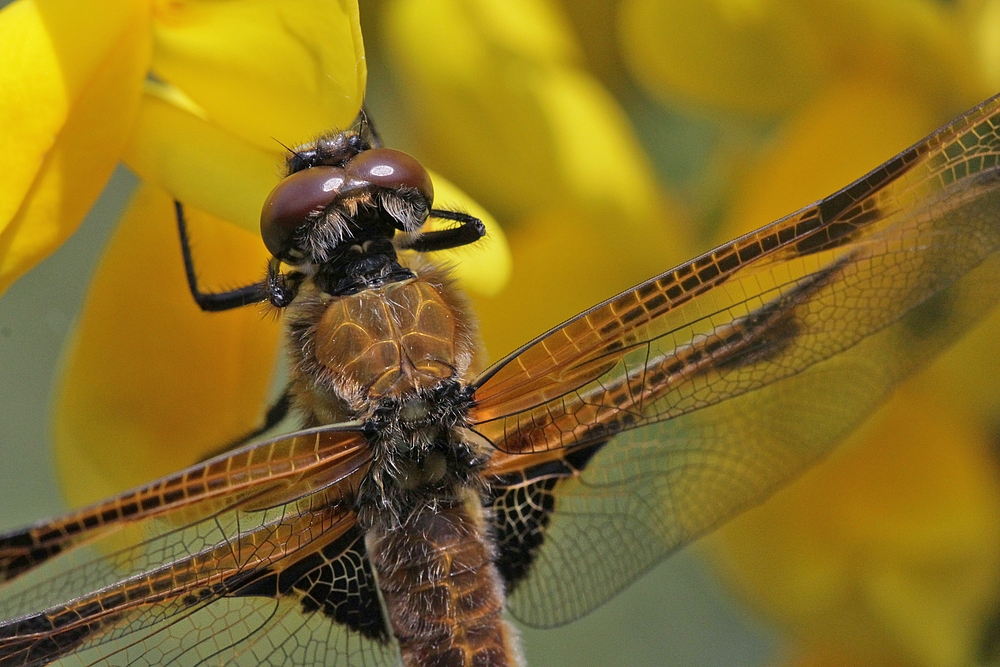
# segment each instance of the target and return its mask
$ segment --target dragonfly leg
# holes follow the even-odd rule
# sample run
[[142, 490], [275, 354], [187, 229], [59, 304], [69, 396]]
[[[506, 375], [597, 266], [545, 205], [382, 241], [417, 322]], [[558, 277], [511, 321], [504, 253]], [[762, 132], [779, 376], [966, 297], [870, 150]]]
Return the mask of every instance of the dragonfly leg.
[[183, 206], [181, 202], [175, 200], [174, 205], [186, 276], [189, 288], [195, 301], [202, 310], [208, 312], [216, 312], [230, 310], [251, 304], [268, 301], [270, 296], [269, 286], [266, 280], [232, 290], [220, 292], [204, 292], [199, 288], [192, 255]]

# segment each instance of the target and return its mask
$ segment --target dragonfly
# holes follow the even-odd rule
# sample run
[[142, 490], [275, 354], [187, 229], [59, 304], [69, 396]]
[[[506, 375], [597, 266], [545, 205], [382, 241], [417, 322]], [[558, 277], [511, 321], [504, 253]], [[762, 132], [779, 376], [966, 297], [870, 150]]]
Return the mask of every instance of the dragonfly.
[[[468, 213], [433, 208], [433, 184], [417, 159], [382, 145], [366, 120], [293, 151], [286, 176], [264, 203], [260, 234], [272, 258], [261, 282], [220, 293], [200, 290], [180, 204], [176, 206], [182, 253], [193, 299], [212, 312], [266, 303], [285, 315], [290, 384], [261, 429], [189, 468], [86, 508], [0, 535], [0, 633], [0, 667], [47, 665], [295, 665], [445, 667], [516, 667], [524, 664], [508, 614], [532, 626], [560, 626], [596, 608], [666, 556], [787, 484], [855, 428], [905, 376], [925, 363], [989, 310], [1000, 294], [1000, 96], [988, 100], [842, 190], [593, 306], [485, 368], [471, 310], [434, 252], [479, 242], [485, 227]], [[274, 438], [265, 435], [291, 409], [303, 428]]]

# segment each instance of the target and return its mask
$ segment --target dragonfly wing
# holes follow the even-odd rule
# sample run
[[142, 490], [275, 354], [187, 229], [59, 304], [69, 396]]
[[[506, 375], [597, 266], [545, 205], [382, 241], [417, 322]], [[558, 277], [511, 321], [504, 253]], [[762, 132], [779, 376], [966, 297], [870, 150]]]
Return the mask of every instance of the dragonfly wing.
[[476, 388], [472, 428], [498, 446], [489, 473], [496, 476], [494, 508], [511, 611], [529, 624], [547, 626], [570, 621], [604, 601], [665, 555], [765, 497], [823, 455], [865, 417], [904, 376], [951, 342], [1000, 299], [1000, 198], [998, 102], [995, 98], [838, 194], [610, 300], [541, 337], [487, 372]]
[[90, 665], [179, 665], [200, 664], [275, 665], [387, 666], [396, 663], [398, 650], [388, 634], [371, 571], [361, 545], [358, 552], [359, 533], [348, 532], [319, 551], [257, 571], [250, 570], [181, 596], [148, 597], [131, 604], [114, 605], [112, 596], [122, 592], [116, 588], [43, 612], [0, 625], [0, 665], [44, 665], [73, 652], [75, 661]]
[[[569, 622], [606, 601], [662, 558], [746, 508], [755, 505], [821, 457], [856, 426], [898, 381], [929, 355], [947, 345], [962, 328], [959, 319], [948, 317], [948, 325], [929, 335], [918, 317], [895, 324], [847, 351], [778, 382], [673, 419], [625, 431], [607, 441], [564, 450], [564, 455], [520, 474], [510, 473], [496, 488], [495, 512], [498, 533], [515, 548], [504, 550], [511, 613], [528, 624], [547, 627]], [[1000, 270], [1000, 262], [991, 263], [991, 271]]]
[[174, 526], [169, 521], [160, 525], [171, 527], [222, 513], [227, 509], [253, 505], [282, 504], [282, 498], [289, 493], [305, 493], [312, 485], [330, 483], [330, 477], [339, 473], [347, 474], [358, 462], [358, 453], [366, 445], [358, 429], [352, 426], [335, 426], [291, 433], [227, 453], [97, 504], [20, 529], [0, 534], [0, 586], [54, 557], [75, 547], [130, 526], [151, 524], [153, 520], [173, 516]]
[[335, 441], [340, 455], [283, 486], [264, 476], [254, 483], [267, 489], [267, 493], [244, 493], [241, 500], [219, 508], [213, 496], [175, 507], [169, 512], [103, 529], [28, 570], [0, 590], [0, 611], [11, 620], [0, 623], [0, 665], [43, 665], [70, 655], [84, 664], [117, 665], [201, 664], [386, 665], [395, 663], [397, 652], [382, 615], [375, 581], [353, 513], [353, 494], [370, 461], [364, 438], [358, 431], [330, 429], [297, 433], [271, 442], [289, 447], [310, 437], [317, 453]]

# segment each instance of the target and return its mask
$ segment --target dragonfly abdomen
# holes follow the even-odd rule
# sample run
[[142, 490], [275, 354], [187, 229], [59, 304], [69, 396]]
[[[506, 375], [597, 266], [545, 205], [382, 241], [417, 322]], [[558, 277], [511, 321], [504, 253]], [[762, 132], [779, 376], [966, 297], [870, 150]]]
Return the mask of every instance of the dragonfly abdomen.
[[437, 666], [442, 667], [517, 667], [522, 665], [514, 629], [503, 618], [504, 599], [502, 582], [494, 564], [494, 553], [478, 496], [470, 491], [463, 500], [448, 505], [417, 510], [396, 530], [371, 529], [366, 536], [367, 551], [376, 572], [391, 627], [400, 645], [404, 665], [411, 667]]

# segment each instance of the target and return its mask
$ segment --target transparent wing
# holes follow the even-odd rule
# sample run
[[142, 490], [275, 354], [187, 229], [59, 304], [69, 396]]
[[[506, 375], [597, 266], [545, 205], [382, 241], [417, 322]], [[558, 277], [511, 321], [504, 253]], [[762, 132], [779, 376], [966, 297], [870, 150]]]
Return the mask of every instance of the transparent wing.
[[665, 554], [764, 497], [826, 451], [870, 412], [901, 377], [939, 350], [997, 301], [1000, 233], [1000, 102], [994, 98], [833, 196], [613, 298], [540, 337], [486, 372], [476, 385], [472, 427], [502, 450], [490, 464], [499, 481], [495, 504], [498, 534], [511, 548], [505, 574], [513, 590], [509, 603], [515, 614], [532, 624], [551, 625], [567, 621], [598, 605]]
[[[68, 664], [211, 664], [382, 665], [394, 663], [396, 651], [383, 620], [374, 579], [352, 511], [353, 495], [370, 462], [366, 438], [354, 427], [330, 427], [299, 432], [234, 452], [83, 511], [4, 536], [7, 570], [16, 574], [0, 590], [0, 625], [0, 665], [45, 665], [62, 658]], [[18, 552], [27, 542], [36, 545], [37, 554]], [[28, 559], [28, 567], [10, 565]]]
[[0, 534], [0, 585], [37, 566], [54, 556], [79, 544], [123, 528], [166, 516], [183, 517], [186, 524], [198, 517], [211, 516], [226, 507], [234, 507], [253, 502], [259, 505], [280, 504], [282, 495], [290, 489], [293, 494], [310, 489], [309, 484], [327, 484], [330, 478], [349, 471], [355, 466], [364, 442], [357, 428], [338, 426], [297, 432], [235, 450], [97, 504], [11, 532]]

